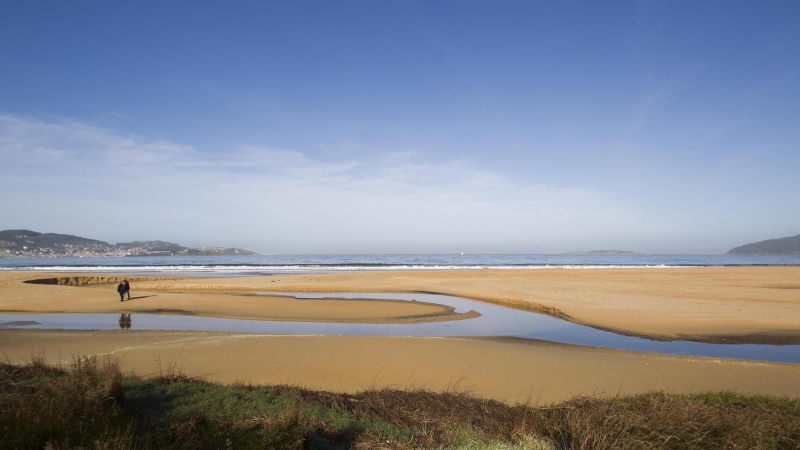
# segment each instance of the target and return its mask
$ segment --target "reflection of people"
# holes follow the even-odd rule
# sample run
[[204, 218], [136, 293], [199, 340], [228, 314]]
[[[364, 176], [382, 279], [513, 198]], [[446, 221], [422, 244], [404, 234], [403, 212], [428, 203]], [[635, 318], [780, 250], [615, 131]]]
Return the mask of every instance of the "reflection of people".
[[129, 314], [121, 314], [121, 316], [119, 320], [119, 325], [121, 329], [129, 329], [131, 326], [131, 315]]
[[121, 302], [124, 301], [125, 289], [125, 285], [122, 283], [120, 283], [117, 288], [117, 292], [119, 293]]
[[130, 285], [128, 281], [129, 280], [124, 280], [123, 283], [125, 289], [124, 290], [124, 291], [127, 295], [128, 300], [130, 300], [131, 299], [130, 294]]

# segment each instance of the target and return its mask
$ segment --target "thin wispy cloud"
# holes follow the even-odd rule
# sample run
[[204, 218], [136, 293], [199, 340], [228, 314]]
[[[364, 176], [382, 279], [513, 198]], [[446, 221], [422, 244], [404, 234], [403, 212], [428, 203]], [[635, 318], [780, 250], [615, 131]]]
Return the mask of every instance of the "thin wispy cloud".
[[217, 151], [201, 151], [188, 145], [131, 136], [73, 121], [51, 122], [6, 115], [0, 117], [0, 193], [9, 215], [2, 225], [30, 226], [45, 231], [71, 232], [112, 240], [143, 238], [173, 239], [190, 244], [208, 244], [209, 236], [218, 236], [216, 244], [251, 246], [262, 252], [457, 251], [554, 251], [579, 250], [590, 242], [620, 242], [624, 236], [651, 235], [659, 229], [640, 215], [601, 192], [575, 187], [541, 185], [478, 167], [465, 159], [435, 164], [414, 159], [414, 154], [389, 154], [367, 160], [320, 161], [297, 151], [249, 146], [235, 146]]
[[22, 3], [0, 16], [0, 86], [0, 135], [0, 228], [22, 227], [115, 239], [170, 239], [189, 245], [240, 245], [264, 252], [550, 252], [611, 249], [675, 253], [722, 253], [742, 243], [798, 233], [800, 209], [792, 207], [799, 190], [800, 98], [797, 11], [789, 1], [765, 7], [753, 1], [718, 7], [700, 2], [589, 2], [517, 2], [499, 7], [484, 1], [459, 10], [447, 2], [382, 2], [366, 9], [354, 2], [335, 8], [291, 2], [255, 2], [239, 9], [213, 3], [187, 17], [185, 5], [174, 1], [161, 6], [157, 15], [118, 2], [98, 10], [90, 1], [58, 9]]

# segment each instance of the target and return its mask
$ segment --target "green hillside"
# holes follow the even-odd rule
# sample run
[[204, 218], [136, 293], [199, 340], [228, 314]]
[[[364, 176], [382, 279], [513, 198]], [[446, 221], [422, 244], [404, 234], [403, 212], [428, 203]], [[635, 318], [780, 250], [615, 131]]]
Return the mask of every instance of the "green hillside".
[[787, 237], [762, 241], [744, 245], [731, 249], [727, 254], [734, 255], [800, 255], [800, 235], [792, 237]]
[[5, 230], [0, 232], [0, 248], [16, 251], [22, 251], [28, 249], [41, 249], [45, 248], [56, 249], [62, 249], [70, 247], [75, 247], [100, 251], [109, 251], [113, 250], [114, 246], [106, 242], [70, 235], [51, 233], [40, 233], [28, 230]]
[[253, 252], [239, 248], [213, 247], [188, 248], [175, 243], [166, 242], [158, 240], [150, 241], [137, 241], [113, 244], [97, 240], [70, 235], [51, 233], [41, 233], [29, 230], [20, 230], [0, 230], [0, 257], [24, 257], [101, 256], [159, 256], [192, 255], [218, 256], [233, 255], [257, 255]]

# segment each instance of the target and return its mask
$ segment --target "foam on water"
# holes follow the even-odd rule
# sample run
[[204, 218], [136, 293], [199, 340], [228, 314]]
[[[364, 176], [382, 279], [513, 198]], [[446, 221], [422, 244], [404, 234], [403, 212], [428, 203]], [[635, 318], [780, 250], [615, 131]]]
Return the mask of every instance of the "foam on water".
[[650, 268], [667, 268], [690, 267], [684, 266], [659, 264], [658, 265], [537, 265], [388, 265], [310, 265], [279, 266], [223, 265], [208, 265], [145, 266], [129, 265], [91, 266], [34, 266], [0, 267], [0, 271], [76, 272], [126, 272], [130, 271], [141, 272], [188, 272], [239, 273], [244, 271], [249, 272], [280, 273], [319, 271], [331, 272], [344, 271], [405, 271], [428, 270], [490, 270], [513, 269], [535, 270], [540, 269], [595, 269]]
[[681, 255], [630, 255], [558, 254], [444, 255], [426, 254], [367, 255], [275, 255], [253, 256], [191, 256], [56, 258], [0, 258], [0, 271], [79, 272], [122, 272], [147, 274], [194, 275], [218, 274], [224, 276], [267, 274], [372, 271], [491, 270], [508, 269], [536, 270], [541, 269], [608, 269], [641, 267], [659, 269], [679, 267], [718, 266], [761, 266], [800, 265], [800, 255], [788, 256]]

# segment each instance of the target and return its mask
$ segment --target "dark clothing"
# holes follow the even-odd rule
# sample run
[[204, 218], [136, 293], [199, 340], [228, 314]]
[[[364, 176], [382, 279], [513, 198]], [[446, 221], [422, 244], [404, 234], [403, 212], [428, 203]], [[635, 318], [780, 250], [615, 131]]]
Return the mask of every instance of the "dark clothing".
[[117, 288], [117, 292], [119, 293], [120, 297], [120, 301], [123, 301], [124, 299], [125, 291], [125, 287], [123, 283], [120, 283]]
[[124, 289], [124, 293], [126, 293], [129, 301], [130, 299], [130, 285], [128, 281], [126, 280], [123, 281]]

